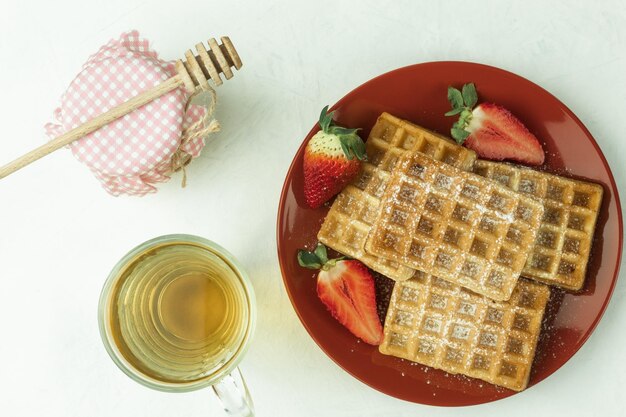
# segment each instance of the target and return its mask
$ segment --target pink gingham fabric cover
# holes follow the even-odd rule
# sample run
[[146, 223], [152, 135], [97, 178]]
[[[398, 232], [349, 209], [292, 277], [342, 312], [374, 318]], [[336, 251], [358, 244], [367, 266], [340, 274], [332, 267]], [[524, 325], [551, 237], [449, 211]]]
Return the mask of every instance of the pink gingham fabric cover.
[[[88, 167], [109, 193], [115, 196], [122, 194], [139, 195], [156, 192], [155, 184], [169, 180], [171, 159], [181, 142], [182, 130], [203, 115], [204, 108], [200, 106], [190, 106], [185, 114], [185, 107], [188, 97], [184, 89], [179, 88], [163, 96], [69, 145], [74, 156]], [[54, 111], [55, 122], [46, 124], [45, 129], [48, 136], [52, 139], [76, 127], [100, 114], [157, 85], [176, 74], [174, 62], [160, 60], [146, 39], [141, 38], [137, 30], [121, 34], [119, 39], [112, 40], [90, 57], [62, 97], [60, 107]], [[183, 145], [182, 150], [194, 157], [198, 156], [204, 146], [204, 138], [197, 138]]]

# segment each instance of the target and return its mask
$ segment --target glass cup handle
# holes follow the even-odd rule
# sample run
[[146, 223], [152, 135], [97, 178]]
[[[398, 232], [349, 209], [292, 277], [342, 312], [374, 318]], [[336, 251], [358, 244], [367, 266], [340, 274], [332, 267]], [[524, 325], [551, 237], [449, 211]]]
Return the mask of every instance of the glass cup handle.
[[221, 401], [227, 414], [234, 417], [254, 417], [254, 407], [253, 402], [245, 382], [239, 368], [235, 368], [232, 372], [213, 385], [213, 390]]

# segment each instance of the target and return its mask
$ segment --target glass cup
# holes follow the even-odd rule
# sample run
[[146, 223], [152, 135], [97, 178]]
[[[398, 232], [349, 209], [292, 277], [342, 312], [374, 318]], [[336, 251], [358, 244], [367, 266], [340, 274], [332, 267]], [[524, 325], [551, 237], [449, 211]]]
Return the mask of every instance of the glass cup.
[[158, 237], [141, 244], [124, 256], [115, 266], [107, 278], [100, 297], [98, 318], [101, 337], [108, 353], [118, 367], [128, 376], [147, 387], [168, 392], [185, 392], [211, 386], [222, 402], [227, 413], [233, 416], [254, 416], [253, 403], [245, 383], [237, 367], [247, 350], [256, 322], [256, 304], [253, 289], [249, 279], [234, 257], [217, 244], [197, 236], [177, 234]]

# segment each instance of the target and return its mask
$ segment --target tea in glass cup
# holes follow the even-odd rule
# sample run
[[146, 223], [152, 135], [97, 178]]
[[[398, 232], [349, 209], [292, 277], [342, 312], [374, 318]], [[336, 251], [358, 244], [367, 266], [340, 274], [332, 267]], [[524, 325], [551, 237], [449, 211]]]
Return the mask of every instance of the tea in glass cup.
[[211, 241], [191, 235], [169, 235], [153, 239], [140, 245], [127, 254], [114, 268], [107, 279], [100, 298], [99, 315], [100, 330], [106, 349], [118, 367], [133, 379], [151, 388], [173, 392], [184, 392], [212, 385], [230, 415], [253, 415], [252, 402], [242, 377], [236, 368], [246, 350], [255, 326], [256, 310], [253, 289], [247, 276], [228, 252]]

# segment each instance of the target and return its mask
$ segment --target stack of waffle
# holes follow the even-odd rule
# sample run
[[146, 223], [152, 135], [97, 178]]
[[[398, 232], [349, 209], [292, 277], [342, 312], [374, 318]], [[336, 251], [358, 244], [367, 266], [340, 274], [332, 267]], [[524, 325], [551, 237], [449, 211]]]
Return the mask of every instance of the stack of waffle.
[[328, 246], [363, 263], [396, 281], [384, 326], [384, 340], [380, 347], [381, 352], [454, 373], [460, 373], [515, 390], [523, 390], [527, 385], [544, 311], [550, 292], [546, 284], [573, 290], [582, 289], [596, 221], [602, 198], [602, 186], [570, 179], [508, 164], [477, 160], [474, 152], [444, 137], [383, 112], [372, 129], [366, 144], [368, 159], [357, 178], [337, 196], [318, 234], [318, 239]]

